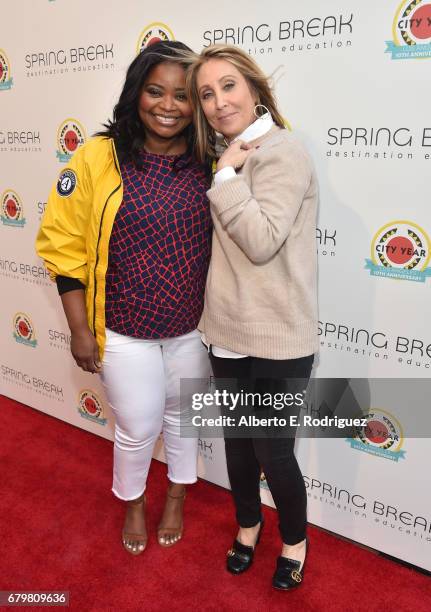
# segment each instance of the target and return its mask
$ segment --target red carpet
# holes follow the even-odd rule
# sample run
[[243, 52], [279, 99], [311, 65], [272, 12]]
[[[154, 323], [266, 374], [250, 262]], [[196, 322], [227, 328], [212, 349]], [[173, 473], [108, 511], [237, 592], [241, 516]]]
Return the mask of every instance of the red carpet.
[[141, 557], [132, 557], [123, 550], [119, 541], [124, 507], [110, 493], [111, 480], [112, 444], [103, 439], [0, 396], [2, 489], [0, 511], [2, 529], [0, 566], [0, 590], [68, 590], [70, 594], [70, 609], [86, 612], [99, 610], [126, 611], [163, 611], [192, 609], [198, 611], [274, 611], [299, 608], [303, 611], [391, 610], [423, 612], [431, 610], [431, 581], [428, 577], [312, 527], [309, 531], [311, 547], [303, 586], [295, 592], [284, 593], [273, 590], [270, 585], [274, 562], [279, 550], [275, 511], [265, 508], [266, 523], [265, 532], [256, 554], [254, 565], [247, 574], [235, 577], [224, 571], [225, 552], [230, 545], [235, 530], [229, 492], [203, 481], [190, 488], [186, 502], [185, 538], [175, 547], [164, 549], [157, 544], [154, 533], [162, 507], [166, 482], [165, 465], [154, 461], [147, 491], [148, 507], [147, 522], [150, 534], [148, 548]]

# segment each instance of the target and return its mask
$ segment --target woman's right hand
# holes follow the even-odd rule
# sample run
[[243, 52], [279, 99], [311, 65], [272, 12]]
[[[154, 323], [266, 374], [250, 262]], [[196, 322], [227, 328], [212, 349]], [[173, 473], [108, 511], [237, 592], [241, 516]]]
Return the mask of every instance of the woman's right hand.
[[100, 361], [98, 346], [95, 338], [88, 325], [85, 300], [85, 294], [83, 289], [74, 289], [62, 293], [61, 298], [64, 310], [71, 333], [71, 352], [78, 366], [87, 372], [96, 373], [100, 372], [102, 365]]
[[94, 336], [88, 326], [85, 328], [71, 332], [71, 352], [78, 366], [87, 372], [96, 373], [100, 372], [102, 365], [100, 361], [98, 345]]
[[216, 168], [217, 172], [227, 166], [231, 166], [236, 170], [242, 167], [249, 156], [256, 149], [252, 145], [240, 140], [239, 140], [228, 146], [217, 162]]

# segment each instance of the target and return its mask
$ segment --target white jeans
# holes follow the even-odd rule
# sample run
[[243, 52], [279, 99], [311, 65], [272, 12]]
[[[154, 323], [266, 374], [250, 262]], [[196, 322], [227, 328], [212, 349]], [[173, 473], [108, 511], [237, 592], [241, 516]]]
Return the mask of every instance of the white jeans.
[[131, 500], [140, 496], [145, 489], [148, 472], [156, 441], [162, 431], [167, 462], [169, 480], [176, 483], [194, 483], [197, 479], [197, 463], [198, 439], [180, 437], [180, 378], [205, 378], [209, 377], [210, 366], [208, 356], [197, 330], [178, 337], [159, 340], [148, 340], [126, 337], [106, 328], [106, 343], [101, 376], [110, 406], [115, 416], [115, 429], [113, 483], [112, 492], [122, 500]]

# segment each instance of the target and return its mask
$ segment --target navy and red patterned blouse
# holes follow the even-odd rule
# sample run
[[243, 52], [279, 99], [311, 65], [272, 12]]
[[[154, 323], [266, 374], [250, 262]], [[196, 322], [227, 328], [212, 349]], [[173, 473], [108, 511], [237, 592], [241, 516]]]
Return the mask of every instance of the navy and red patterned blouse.
[[123, 163], [121, 170], [123, 181], [123, 200], [115, 219], [109, 244], [109, 262], [106, 278], [106, 298], [105, 305], [106, 327], [122, 335], [145, 339], [160, 339], [182, 335], [196, 329], [202, 312], [205, 284], [210, 255], [211, 221], [206, 191], [209, 187], [209, 179], [205, 174], [203, 166], [190, 159], [187, 154], [179, 156], [153, 154], [142, 151], [143, 170], [138, 170], [133, 162]]

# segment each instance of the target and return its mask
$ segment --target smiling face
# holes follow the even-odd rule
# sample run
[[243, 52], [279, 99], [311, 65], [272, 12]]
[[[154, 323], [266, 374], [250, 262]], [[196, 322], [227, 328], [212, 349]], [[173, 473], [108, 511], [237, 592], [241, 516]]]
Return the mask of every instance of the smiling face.
[[196, 81], [200, 104], [208, 122], [214, 130], [221, 133], [228, 139], [233, 139], [244, 131], [256, 118], [253, 111], [256, 104], [257, 95], [252, 90], [244, 77], [235, 66], [226, 60], [213, 58], [209, 60], [200, 67]]
[[138, 114], [146, 130], [147, 140], [168, 140], [177, 138], [192, 121], [192, 110], [185, 93], [185, 72], [181, 65], [167, 61], [157, 65], [149, 72], [142, 89], [138, 104]]

